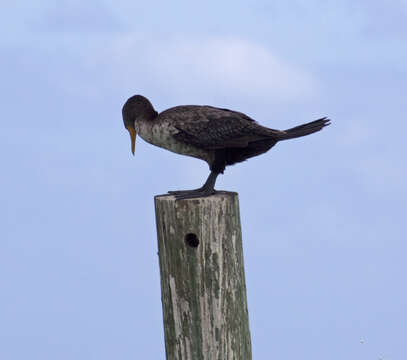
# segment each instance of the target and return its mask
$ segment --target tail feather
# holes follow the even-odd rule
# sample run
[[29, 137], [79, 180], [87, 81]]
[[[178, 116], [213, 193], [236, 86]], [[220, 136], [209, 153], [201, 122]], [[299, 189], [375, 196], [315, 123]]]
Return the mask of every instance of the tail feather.
[[324, 127], [330, 125], [330, 119], [329, 119], [325, 117], [320, 119], [304, 124], [285, 130], [281, 135], [280, 140], [284, 140], [305, 136], [319, 131]]

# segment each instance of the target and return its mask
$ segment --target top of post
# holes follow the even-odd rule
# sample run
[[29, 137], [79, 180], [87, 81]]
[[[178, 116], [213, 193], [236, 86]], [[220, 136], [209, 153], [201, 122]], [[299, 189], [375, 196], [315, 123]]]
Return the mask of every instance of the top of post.
[[166, 194], [156, 195], [154, 197], [155, 201], [166, 201], [175, 202], [179, 204], [192, 203], [199, 204], [197, 203], [207, 202], [218, 201], [227, 198], [233, 198], [238, 197], [238, 193], [236, 192], [224, 191], [217, 191], [215, 194], [205, 197], [194, 198], [190, 199], [176, 200], [175, 196], [170, 194]]

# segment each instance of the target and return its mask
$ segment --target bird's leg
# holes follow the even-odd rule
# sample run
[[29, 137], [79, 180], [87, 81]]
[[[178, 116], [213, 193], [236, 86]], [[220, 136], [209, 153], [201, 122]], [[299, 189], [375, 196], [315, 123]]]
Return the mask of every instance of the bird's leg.
[[175, 196], [177, 200], [194, 198], [203, 197], [209, 196], [215, 193], [216, 191], [214, 188], [216, 182], [217, 176], [220, 174], [212, 171], [208, 177], [204, 185], [201, 187], [197, 189], [191, 190], [173, 191], [169, 191], [169, 194], [175, 195]]

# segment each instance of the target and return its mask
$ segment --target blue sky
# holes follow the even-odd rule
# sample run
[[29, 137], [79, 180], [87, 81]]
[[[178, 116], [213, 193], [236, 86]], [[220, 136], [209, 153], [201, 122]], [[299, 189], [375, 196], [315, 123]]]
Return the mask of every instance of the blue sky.
[[136, 93], [148, 96], [158, 111], [180, 104], [211, 104], [245, 112], [268, 127], [284, 129], [327, 115], [333, 124], [321, 133], [277, 145], [267, 154], [227, 169], [216, 187], [239, 192], [250, 319], [254, 359], [406, 359], [405, 335], [407, 331], [406, 246], [404, 231], [407, 198], [405, 149], [407, 61], [406, 1], [299, 1], [211, 2], [117, 1], [42, 1], [29, 4], [24, 0], [2, 5], [0, 50], [2, 111], [0, 151], [2, 155], [0, 227], [0, 358], [9, 360], [32, 359], [164, 359], [164, 350], [153, 196], [170, 190], [200, 186], [209, 172], [205, 163], [161, 150], [138, 140], [135, 158], [131, 157], [129, 139], [121, 121], [121, 106], [128, 97]]

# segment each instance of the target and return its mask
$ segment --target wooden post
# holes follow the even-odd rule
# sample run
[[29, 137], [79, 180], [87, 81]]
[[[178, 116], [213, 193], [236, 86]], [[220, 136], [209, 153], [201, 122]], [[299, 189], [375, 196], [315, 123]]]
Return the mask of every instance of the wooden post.
[[222, 192], [209, 197], [176, 201], [172, 195], [155, 196], [155, 202], [162, 298], [166, 354], [166, 360], [251, 360], [251, 345], [248, 316], [239, 209], [238, 193]]

